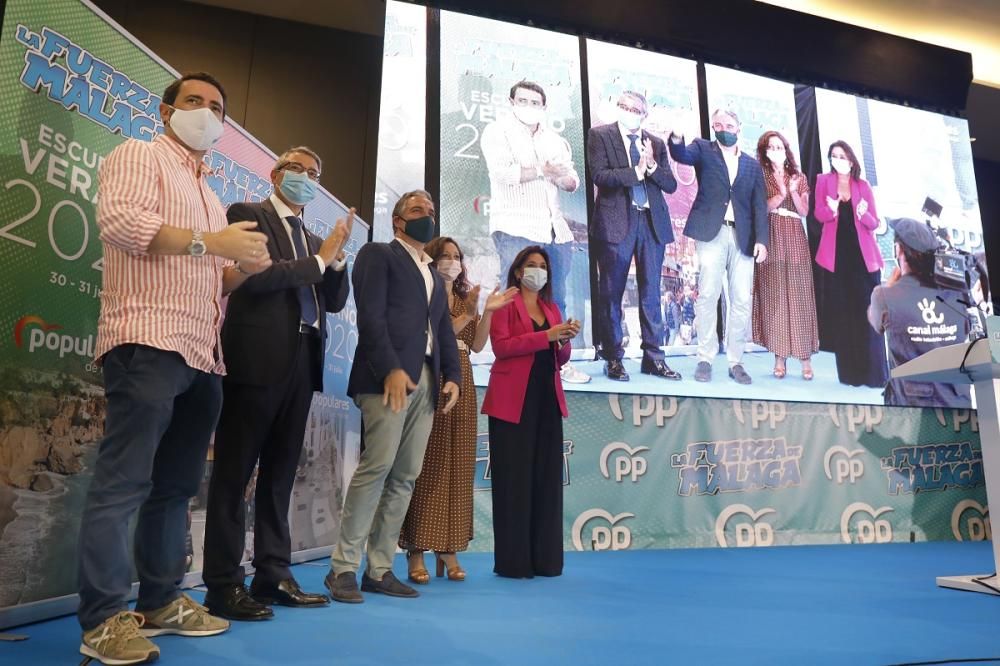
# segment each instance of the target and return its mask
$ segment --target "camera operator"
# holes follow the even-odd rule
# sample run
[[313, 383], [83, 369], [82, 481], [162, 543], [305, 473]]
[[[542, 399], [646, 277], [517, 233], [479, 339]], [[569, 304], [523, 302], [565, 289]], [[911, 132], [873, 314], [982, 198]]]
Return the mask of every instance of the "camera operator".
[[[894, 244], [897, 267], [885, 285], [874, 288], [868, 312], [868, 321], [877, 332], [887, 334], [891, 369], [896, 367], [937, 347], [961, 342], [967, 339], [970, 327], [964, 306], [959, 303], [963, 295], [958, 291], [937, 287], [934, 277], [935, 252], [938, 247], [938, 239], [926, 224], [910, 219], [899, 219], [892, 226], [895, 233]], [[924, 382], [890, 378], [884, 393], [886, 405], [931, 407], [970, 408], [971, 402], [969, 386], [938, 382]]]

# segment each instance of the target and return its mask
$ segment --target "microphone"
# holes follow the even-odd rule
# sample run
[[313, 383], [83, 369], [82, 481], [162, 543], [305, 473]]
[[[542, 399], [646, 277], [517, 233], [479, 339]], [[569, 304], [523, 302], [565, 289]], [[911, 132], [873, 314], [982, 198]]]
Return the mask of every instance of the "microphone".
[[[979, 325], [974, 324], [971, 320], [973, 316], [967, 311], [963, 312], [951, 305], [938, 293], [934, 298], [954, 313], [958, 314], [968, 321], [971, 329], [969, 337], [971, 342], [988, 336], [983, 329], [982, 323], [978, 316], [976, 318]], [[978, 308], [965, 299], [957, 297], [956, 301], [967, 308], [979, 310]]]

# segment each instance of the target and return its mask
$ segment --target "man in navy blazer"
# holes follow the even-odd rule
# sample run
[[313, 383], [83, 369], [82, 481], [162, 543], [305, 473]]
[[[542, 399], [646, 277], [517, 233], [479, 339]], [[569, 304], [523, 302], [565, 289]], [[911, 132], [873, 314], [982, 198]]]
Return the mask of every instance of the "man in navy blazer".
[[677, 162], [694, 166], [698, 183], [698, 191], [684, 230], [685, 235], [695, 240], [699, 265], [698, 294], [695, 304], [695, 325], [698, 343], [698, 362], [695, 375], [696, 381], [711, 381], [712, 362], [718, 351], [717, 304], [725, 282], [728, 286], [730, 305], [726, 333], [726, 350], [729, 366], [729, 376], [742, 385], [752, 383], [742, 364], [752, 303], [754, 263], [766, 260], [769, 237], [765, 183], [761, 167], [757, 160], [739, 149], [740, 121], [733, 111], [719, 109], [712, 115], [712, 126], [717, 140], [713, 142], [698, 138], [686, 146], [681, 135], [672, 132], [668, 142], [670, 154]]
[[605, 373], [611, 380], [628, 381], [629, 377], [623, 365], [622, 328], [622, 301], [631, 262], [635, 258], [643, 355], [640, 372], [667, 379], [679, 380], [682, 376], [665, 365], [662, 345], [664, 341], [663, 319], [660, 300], [661, 274], [666, 245], [674, 240], [669, 211], [663, 194], [675, 192], [677, 183], [668, 165], [666, 149], [662, 140], [639, 128], [648, 111], [644, 95], [627, 90], [618, 97], [618, 122], [590, 128], [587, 138], [587, 155], [593, 181], [597, 189], [596, 203], [590, 227], [590, 237], [599, 272], [599, 301], [597, 307], [597, 337], [605, 363]]
[[353, 283], [358, 316], [359, 338], [347, 391], [362, 411], [365, 447], [345, 497], [339, 540], [333, 552], [326, 584], [334, 600], [349, 603], [363, 602], [355, 577], [367, 538], [367, 566], [360, 590], [400, 597], [419, 597], [415, 589], [399, 581], [391, 570], [400, 531], [409, 504], [415, 480], [420, 473], [438, 399], [438, 386], [448, 399], [442, 410], [447, 413], [458, 399], [461, 374], [457, 347], [444, 284], [422, 247], [435, 236], [434, 205], [428, 192], [415, 191], [404, 194], [394, 207], [392, 220], [396, 237], [391, 243], [367, 243], [359, 252], [354, 264]]

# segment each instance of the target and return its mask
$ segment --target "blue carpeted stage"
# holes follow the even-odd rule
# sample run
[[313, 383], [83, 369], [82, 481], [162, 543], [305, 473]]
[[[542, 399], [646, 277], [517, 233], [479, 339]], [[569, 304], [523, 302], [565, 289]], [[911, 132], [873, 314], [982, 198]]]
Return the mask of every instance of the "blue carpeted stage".
[[[468, 554], [462, 560], [470, 575], [464, 584], [435, 578], [416, 601], [367, 595], [363, 606], [336, 604], [321, 610], [277, 609], [276, 620], [259, 624], [237, 623], [228, 634], [208, 639], [160, 638], [162, 664], [287, 664], [657, 664], [880, 665], [992, 658], [1000, 662], [1000, 598], [936, 588], [935, 575], [988, 573], [992, 568], [989, 542], [882, 545], [567, 553], [565, 574], [559, 579], [509, 580], [493, 576], [491, 554]], [[27, 642], [0, 644], [0, 664], [74, 664], [80, 634], [74, 617], [67, 617], [14, 630], [31, 636]], [[322, 561], [296, 566], [296, 576], [306, 590], [321, 590], [327, 564]], [[405, 565], [400, 555], [395, 571], [402, 575]]]

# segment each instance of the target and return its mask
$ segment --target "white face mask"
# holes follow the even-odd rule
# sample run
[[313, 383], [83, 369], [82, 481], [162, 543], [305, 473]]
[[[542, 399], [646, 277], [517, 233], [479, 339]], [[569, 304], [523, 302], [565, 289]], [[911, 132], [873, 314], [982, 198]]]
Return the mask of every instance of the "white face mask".
[[540, 291], [546, 284], [548, 279], [547, 270], [539, 267], [527, 267], [523, 269], [521, 284], [531, 291], [536, 292]]
[[845, 175], [851, 173], [852, 164], [848, 159], [836, 157], [832, 157], [830, 160], [832, 168], [839, 173]]
[[449, 259], [441, 259], [436, 262], [436, 269], [443, 279], [449, 282], [453, 282], [462, 271], [462, 266], [460, 261]]
[[771, 163], [778, 166], [782, 166], [786, 159], [786, 153], [784, 149], [778, 150], [768, 150], [766, 154]]
[[641, 124], [642, 116], [639, 114], [623, 109], [619, 107], [617, 110], [618, 123], [627, 130], [638, 130]]
[[180, 140], [192, 150], [201, 151], [207, 150], [223, 136], [224, 126], [209, 107], [190, 110], [182, 110], [170, 107], [174, 109], [168, 124]]
[[545, 114], [545, 110], [541, 108], [520, 106], [514, 105], [512, 108], [514, 116], [522, 123], [529, 126], [533, 126], [539, 124], [544, 120]]

